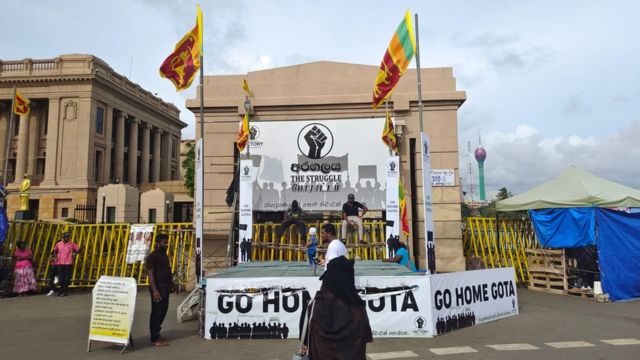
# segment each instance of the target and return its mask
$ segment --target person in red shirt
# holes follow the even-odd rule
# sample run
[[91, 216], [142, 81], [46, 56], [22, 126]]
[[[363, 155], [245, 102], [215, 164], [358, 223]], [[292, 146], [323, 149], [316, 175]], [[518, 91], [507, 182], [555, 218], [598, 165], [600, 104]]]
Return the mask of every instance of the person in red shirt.
[[169, 295], [173, 286], [173, 280], [170, 263], [167, 253], [168, 245], [168, 234], [158, 234], [156, 237], [155, 250], [148, 255], [145, 261], [145, 265], [149, 279], [149, 290], [151, 294], [151, 310], [149, 326], [150, 326], [150, 338], [152, 346], [165, 346], [169, 345], [166, 338], [160, 335], [161, 327], [163, 321], [167, 313], [169, 305]]
[[70, 236], [69, 232], [64, 232], [62, 235], [62, 240], [57, 242], [54, 247], [53, 252], [54, 260], [57, 265], [58, 275], [60, 282], [60, 291], [56, 294], [59, 296], [66, 296], [69, 283], [70, 283], [72, 268], [73, 267], [74, 257], [80, 250], [78, 245], [70, 241]]

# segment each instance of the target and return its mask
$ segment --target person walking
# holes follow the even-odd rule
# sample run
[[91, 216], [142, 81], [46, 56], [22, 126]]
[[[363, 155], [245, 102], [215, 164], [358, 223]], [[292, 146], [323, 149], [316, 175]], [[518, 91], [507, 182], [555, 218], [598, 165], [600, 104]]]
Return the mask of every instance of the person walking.
[[347, 250], [344, 244], [341, 240], [336, 237], [336, 229], [334, 225], [330, 223], [326, 223], [322, 225], [321, 232], [321, 236], [323, 240], [323, 244], [328, 244], [327, 249], [324, 260], [320, 264], [324, 266], [326, 271], [328, 265], [330, 261], [341, 256], [347, 256]]
[[315, 294], [313, 303], [308, 311], [309, 315], [307, 333], [303, 334], [305, 346], [301, 347], [301, 353], [308, 353], [310, 360], [366, 360], [366, 344], [372, 341], [372, 332], [366, 309], [365, 301], [359, 295], [355, 287], [354, 261], [346, 259], [343, 255], [329, 260], [327, 269], [319, 279], [323, 281], [320, 290]]
[[149, 279], [149, 289], [151, 296], [151, 311], [149, 324], [151, 345], [159, 347], [169, 345], [167, 339], [160, 335], [161, 327], [167, 313], [169, 305], [169, 296], [173, 283], [170, 262], [167, 254], [168, 244], [168, 234], [158, 234], [156, 238], [155, 250], [148, 255], [145, 262], [147, 272]]
[[[348, 201], [343, 204], [342, 211], [342, 223], [341, 234], [342, 238], [346, 243], [347, 235], [347, 229], [349, 224], [356, 224], [358, 227], [358, 243], [365, 243], [364, 238], [364, 228], [362, 218], [369, 209], [364, 205], [359, 202], [355, 201], [355, 194], [348, 194]], [[362, 215], [359, 214], [359, 209], [363, 209]]]
[[70, 233], [65, 231], [62, 235], [62, 240], [56, 243], [53, 250], [54, 260], [57, 264], [58, 276], [60, 283], [60, 291], [56, 294], [59, 296], [67, 296], [68, 287], [71, 279], [74, 257], [80, 250], [79, 246], [70, 240]]
[[13, 257], [15, 261], [14, 270], [14, 292], [20, 296], [25, 296], [30, 291], [37, 291], [37, 286], [32, 264], [32, 252], [27, 246], [25, 241], [18, 241]]

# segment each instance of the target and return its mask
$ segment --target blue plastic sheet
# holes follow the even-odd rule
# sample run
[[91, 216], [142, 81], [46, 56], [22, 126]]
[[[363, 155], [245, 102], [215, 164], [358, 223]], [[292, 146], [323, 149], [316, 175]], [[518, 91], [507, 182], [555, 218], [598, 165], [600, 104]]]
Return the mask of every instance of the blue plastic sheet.
[[9, 226], [8, 217], [7, 219], [6, 211], [5, 207], [1, 206], [0, 207], [0, 245], [1, 245], [5, 242], [7, 231], [8, 233]]
[[609, 294], [609, 298], [613, 301], [628, 300], [640, 298], [640, 213], [628, 213], [599, 208], [595, 211], [598, 225], [598, 244], [600, 268], [600, 275], [604, 292]]
[[595, 223], [594, 208], [588, 207], [586, 208], [556, 208], [533, 210], [529, 210], [529, 215], [531, 219], [536, 233], [540, 242], [544, 247], [559, 248], [569, 248], [589, 246], [595, 244]]

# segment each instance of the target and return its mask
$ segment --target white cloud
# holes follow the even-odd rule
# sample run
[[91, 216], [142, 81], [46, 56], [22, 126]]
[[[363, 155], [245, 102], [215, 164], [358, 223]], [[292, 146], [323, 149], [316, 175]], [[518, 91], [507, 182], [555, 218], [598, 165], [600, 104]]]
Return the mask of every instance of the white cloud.
[[[544, 137], [534, 128], [528, 125], [520, 125], [510, 133], [492, 132], [485, 137], [486, 141], [483, 145], [488, 153], [485, 162], [485, 176], [486, 190], [491, 192], [503, 187], [516, 194], [525, 191], [560, 174], [568, 166], [575, 165], [602, 177], [631, 187], [640, 188], [640, 179], [637, 175], [637, 165], [640, 161], [640, 144], [637, 140], [640, 136], [640, 121], [635, 121], [629, 126], [613, 133], [595, 137], [583, 138], [575, 135], [564, 137]], [[469, 181], [465, 165], [461, 170], [463, 177], [463, 189], [467, 192]], [[461, 164], [466, 164], [466, 148], [461, 154]], [[473, 178], [473, 184], [477, 187], [477, 179]]]

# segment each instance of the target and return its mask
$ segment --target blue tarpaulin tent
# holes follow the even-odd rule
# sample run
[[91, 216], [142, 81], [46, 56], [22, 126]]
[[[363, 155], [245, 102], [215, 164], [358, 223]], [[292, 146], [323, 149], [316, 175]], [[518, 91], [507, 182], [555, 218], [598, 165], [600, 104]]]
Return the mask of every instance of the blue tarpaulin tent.
[[528, 210], [540, 243], [545, 247], [562, 248], [575, 248], [597, 244], [602, 286], [612, 301], [627, 300], [640, 298], [640, 214], [611, 210], [607, 208], [640, 208], [640, 191], [598, 177], [572, 165], [558, 177], [526, 192], [499, 202], [495, 205], [498, 211], [509, 211]]

